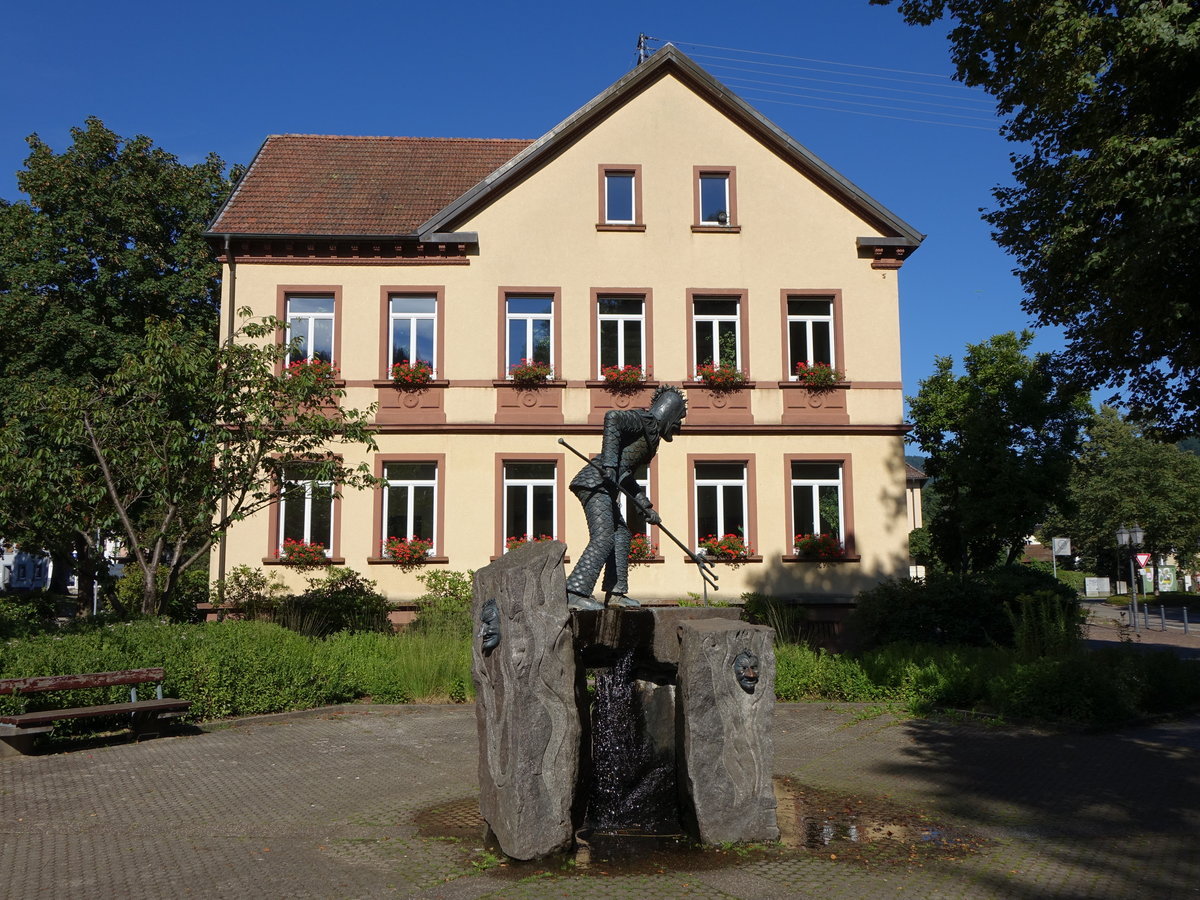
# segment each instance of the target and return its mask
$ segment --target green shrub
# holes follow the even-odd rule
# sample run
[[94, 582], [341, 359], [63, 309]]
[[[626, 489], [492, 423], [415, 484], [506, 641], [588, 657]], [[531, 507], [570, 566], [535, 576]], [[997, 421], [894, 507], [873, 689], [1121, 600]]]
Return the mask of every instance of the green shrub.
[[1082, 649], [1083, 629], [1083, 615], [1076, 601], [1065, 602], [1059, 594], [1043, 590], [1017, 597], [1015, 602], [1004, 607], [1013, 631], [1013, 645], [1021, 659], [1029, 660], [1050, 656], [1065, 656]]
[[876, 647], [892, 643], [916, 643], [981, 646], [1011, 646], [1014, 639], [1013, 622], [1006, 609], [1016, 606], [1018, 597], [1043, 591], [1060, 598], [1066, 608], [1077, 609], [1077, 598], [1073, 590], [1044, 573], [1021, 566], [1008, 566], [972, 575], [935, 574], [926, 579], [891, 579], [859, 595], [856, 609], [849, 622], [850, 628], [862, 647]]
[[[208, 601], [208, 574], [206, 566], [199, 562], [186, 569], [178, 580], [172, 595], [166, 605], [158, 613], [176, 622], [198, 622], [202, 616], [196, 605]], [[132, 562], [126, 564], [124, 572], [116, 581], [112, 588], [121, 606], [131, 618], [141, 615], [143, 600], [143, 572], [140, 566]], [[167, 566], [159, 566], [156, 573], [156, 586], [160, 592], [165, 586], [168, 570]]]
[[471, 614], [474, 571], [430, 570], [417, 577], [427, 590], [416, 602], [419, 608], [418, 616], [411, 629], [419, 633], [431, 635], [442, 634], [470, 639], [474, 629]]
[[53, 627], [56, 610], [56, 598], [43, 592], [13, 592], [0, 594], [0, 640], [4, 640], [32, 635]]
[[301, 594], [290, 597], [283, 602], [275, 613], [275, 622], [304, 635], [320, 636], [343, 631], [391, 631], [386, 597], [376, 590], [376, 581], [365, 578], [350, 568], [330, 567], [320, 575], [308, 579], [308, 589]]
[[[256, 569], [246, 565], [233, 567], [224, 580], [224, 601], [238, 617], [271, 621], [288, 595], [287, 588], [276, 573], [267, 574], [261, 569]], [[221, 599], [215, 584], [209, 601], [218, 606]]]

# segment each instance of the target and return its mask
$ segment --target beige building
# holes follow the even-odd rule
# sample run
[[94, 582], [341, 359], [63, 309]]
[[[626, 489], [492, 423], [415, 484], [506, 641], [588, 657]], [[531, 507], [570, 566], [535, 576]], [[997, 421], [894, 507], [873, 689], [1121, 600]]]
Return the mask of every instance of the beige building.
[[[822, 162], [669, 45], [536, 141], [282, 135], [269, 137], [208, 233], [225, 266], [223, 316], [242, 306], [286, 320], [305, 357], [335, 361], [350, 405], [377, 404], [378, 450], [366, 460], [387, 486], [331, 499], [328, 486], [305, 482], [302, 471], [280, 505], [240, 524], [225, 542], [225, 565], [275, 566], [284, 537], [324, 544], [330, 558], [370, 575], [396, 601], [421, 593], [416, 573], [397, 571], [381, 548], [386, 537], [416, 535], [433, 542], [426, 565], [475, 570], [504, 552], [509, 538], [549, 534], [568, 544], [568, 564], [588, 540], [582, 511], [566, 486], [582, 464], [557, 439], [595, 455], [605, 411], [645, 405], [656, 384], [682, 385], [690, 406], [681, 436], [663, 445], [642, 480], [666, 527], [694, 549], [707, 534], [738, 534], [752, 550], [741, 566], [718, 565], [722, 599], [735, 600], [743, 591], [833, 599], [908, 571], [897, 270], [924, 237]], [[631, 594], [648, 599], [677, 598], [702, 590], [697, 569], [658, 528], [630, 520], [657, 551], [631, 574]], [[794, 535], [828, 533], [844, 548], [844, 558], [825, 562], [796, 554]], [[394, 363], [426, 361], [433, 379], [419, 389], [396, 388], [389, 376]], [[796, 379], [797, 363], [827, 363], [845, 377], [816, 391]], [[712, 390], [697, 373], [707, 363], [745, 373], [745, 383], [730, 390]], [[632, 392], [614, 389], [603, 376], [611, 368], [641, 367], [648, 383]], [[552, 372], [542, 384], [524, 389], [511, 370], [524, 359]]]

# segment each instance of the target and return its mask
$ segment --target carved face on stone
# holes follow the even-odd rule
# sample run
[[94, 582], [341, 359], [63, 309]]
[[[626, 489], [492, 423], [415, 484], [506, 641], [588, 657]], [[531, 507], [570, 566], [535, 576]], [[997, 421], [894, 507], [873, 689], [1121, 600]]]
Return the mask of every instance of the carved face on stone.
[[733, 670], [738, 683], [745, 692], [754, 693], [759, 677], [758, 672], [759, 660], [757, 656], [748, 650], [744, 650], [734, 659]]
[[500, 615], [496, 599], [490, 597], [482, 606], [480, 614], [481, 626], [477, 636], [481, 639], [481, 649], [485, 652], [490, 652], [501, 642]]

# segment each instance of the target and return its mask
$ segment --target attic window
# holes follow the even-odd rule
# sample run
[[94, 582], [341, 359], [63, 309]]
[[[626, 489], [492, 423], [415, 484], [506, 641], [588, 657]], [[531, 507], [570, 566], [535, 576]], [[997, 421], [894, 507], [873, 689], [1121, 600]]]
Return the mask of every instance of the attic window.
[[730, 231], [735, 233], [739, 230], [736, 206], [736, 187], [735, 170], [731, 167], [694, 167], [694, 216], [693, 231]]
[[643, 231], [641, 193], [641, 167], [634, 165], [627, 166], [601, 165], [600, 169], [599, 190], [599, 209], [598, 230]]

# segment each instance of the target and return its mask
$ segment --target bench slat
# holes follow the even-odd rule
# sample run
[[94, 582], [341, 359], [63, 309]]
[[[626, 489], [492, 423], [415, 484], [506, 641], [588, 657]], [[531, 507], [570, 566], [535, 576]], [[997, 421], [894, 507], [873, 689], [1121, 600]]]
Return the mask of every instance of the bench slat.
[[24, 678], [0, 679], [0, 695], [19, 693], [23, 694], [55, 690], [69, 690], [145, 683], [162, 681], [165, 676], [164, 668], [159, 667], [123, 671], [57, 676], [39, 676]]
[[192, 701], [170, 698], [159, 699], [66, 709], [37, 711], [20, 714], [0, 716], [0, 725], [11, 725], [20, 728], [40, 725], [62, 719], [83, 718], [132, 712], [137, 713], [162, 713], [172, 711], [186, 711], [190, 706]]

